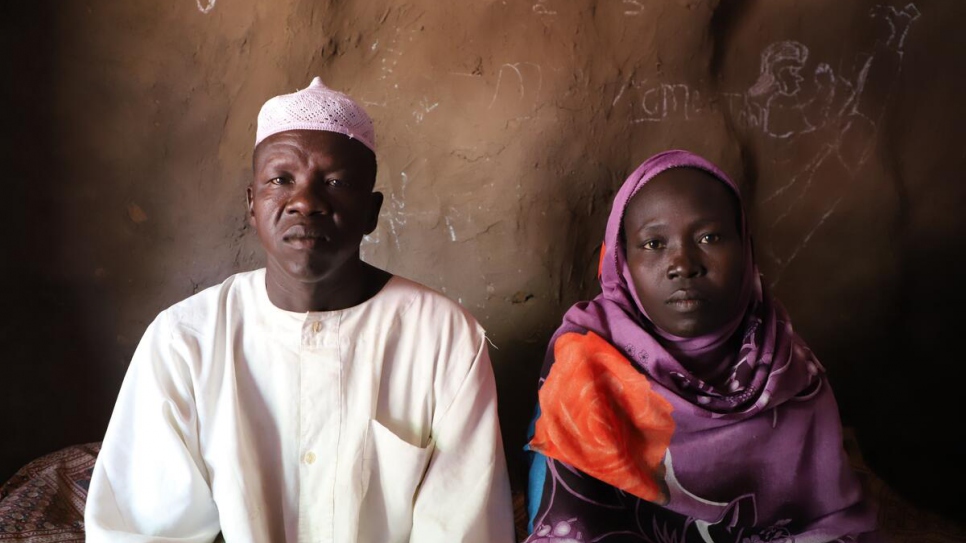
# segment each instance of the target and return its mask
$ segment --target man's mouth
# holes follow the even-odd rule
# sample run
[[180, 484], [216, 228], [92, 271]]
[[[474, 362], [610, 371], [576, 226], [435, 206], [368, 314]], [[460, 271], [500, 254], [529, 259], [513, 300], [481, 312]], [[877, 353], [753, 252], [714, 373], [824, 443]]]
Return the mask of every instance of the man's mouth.
[[283, 241], [289, 245], [298, 248], [311, 248], [330, 242], [329, 238], [325, 236], [300, 235], [296, 236], [287, 236], [283, 238]]
[[329, 236], [325, 233], [316, 229], [310, 228], [303, 226], [296, 226], [291, 228], [283, 235], [282, 240], [287, 244], [297, 247], [311, 248], [331, 241]]

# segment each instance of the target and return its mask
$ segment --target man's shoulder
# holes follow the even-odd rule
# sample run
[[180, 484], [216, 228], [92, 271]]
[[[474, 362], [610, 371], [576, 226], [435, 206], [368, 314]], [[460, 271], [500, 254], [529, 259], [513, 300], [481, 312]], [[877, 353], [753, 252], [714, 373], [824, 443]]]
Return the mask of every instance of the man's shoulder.
[[174, 304], [161, 312], [158, 319], [167, 321], [178, 328], [197, 329], [213, 318], [232, 309], [239, 310], [249, 304], [256, 303], [259, 285], [264, 285], [264, 269], [242, 272], [231, 275], [220, 283], [208, 287]]
[[379, 302], [357, 317], [371, 333], [388, 341], [396, 341], [415, 349], [421, 353], [432, 352], [437, 354], [425, 360], [437, 360], [450, 370], [459, 373], [460, 364], [472, 362], [486, 340], [486, 331], [469, 311], [456, 301], [430, 287], [400, 276], [394, 276], [378, 295]]
[[459, 303], [446, 295], [416, 281], [395, 275], [377, 296], [379, 303], [371, 308], [380, 316], [373, 320], [404, 334], [417, 334], [425, 341], [442, 341], [448, 343], [453, 340], [464, 341], [474, 344], [482, 342], [485, 335], [484, 329], [471, 313]]
[[405, 314], [430, 313], [440, 317], [448, 317], [466, 321], [467, 324], [478, 326], [477, 322], [470, 312], [461, 305], [444, 294], [418, 282], [395, 274], [380, 295], [391, 300], [400, 306], [400, 313]]

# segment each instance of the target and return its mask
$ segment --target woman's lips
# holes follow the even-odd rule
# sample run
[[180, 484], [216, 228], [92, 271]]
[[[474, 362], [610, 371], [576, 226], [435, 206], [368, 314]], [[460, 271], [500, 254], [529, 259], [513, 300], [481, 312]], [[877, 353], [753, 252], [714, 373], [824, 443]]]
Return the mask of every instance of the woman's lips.
[[707, 303], [707, 297], [699, 291], [690, 289], [684, 289], [674, 292], [665, 302], [666, 304], [682, 312], [689, 312], [698, 310]]
[[683, 299], [671, 302], [667, 302], [670, 306], [684, 313], [696, 311], [700, 309], [705, 304], [705, 300], [691, 299]]

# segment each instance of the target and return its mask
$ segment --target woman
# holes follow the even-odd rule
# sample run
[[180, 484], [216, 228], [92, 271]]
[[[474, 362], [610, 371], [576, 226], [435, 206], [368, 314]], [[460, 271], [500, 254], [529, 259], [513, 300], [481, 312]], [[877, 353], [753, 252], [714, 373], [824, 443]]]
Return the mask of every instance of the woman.
[[875, 541], [875, 516], [846, 460], [837, 406], [822, 367], [792, 328], [784, 309], [764, 291], [755, 263], [738, 187], [711, 163], [686, 151], [668, 151], [648, 159], [626, 181], [616, 197], [607, 226], [601, 258], [601, 295], [570, 308], [552, 339], [542, 373], [538, 410], [532, 429], [529, 506], [531, 543], [586, 541], [713, 542], [786, 542]]

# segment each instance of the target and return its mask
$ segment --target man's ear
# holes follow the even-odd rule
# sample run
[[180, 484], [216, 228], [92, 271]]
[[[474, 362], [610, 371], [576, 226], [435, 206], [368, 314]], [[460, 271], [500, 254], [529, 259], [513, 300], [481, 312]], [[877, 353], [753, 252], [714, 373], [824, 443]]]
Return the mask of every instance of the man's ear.
[[384, 198], [382, 193], [374, 191], [370, 196], [368, 221], [366, 227], [365, 234], [368, 235], [374, 231], [378, 223], [379, 215]]
[[249, 185], [246, 190], [246, 198], [248, 207], [249, 217], [249, 223], [253, 228], [256, 227], [255, 221], [253, 201], [253, 189], [251, 185]]

